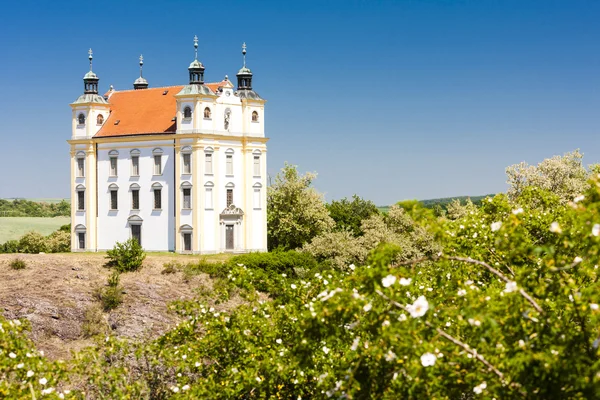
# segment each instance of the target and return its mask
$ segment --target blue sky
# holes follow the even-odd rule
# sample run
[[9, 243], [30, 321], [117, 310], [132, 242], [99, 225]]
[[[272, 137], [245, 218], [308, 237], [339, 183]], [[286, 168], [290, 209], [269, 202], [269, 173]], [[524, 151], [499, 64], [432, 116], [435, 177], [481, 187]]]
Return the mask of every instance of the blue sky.
[[269, 173], [274, 176], [286, 161], [319, 175], [314, 185], [330, 200], [358, 194], [383, 206], [401, 200], [493, 193], [506, 190], [504, 167], [522, 161], [536, 163], [547, 157], [580, 148], [587, 164], [600, 161], [600, 1], [565, 0], [393, 1], [124, 1], [78, 2], [24, 0], [4, 3], [0, 19], [0, 144], [1, 157], [0, 197], [69, 197], [69, 147], [71, 110], [68, 105], [83, 92], [82, 78], [87, 70], [87, 49], [94, 49], [94, 70], [100, 77], [100, 88], [130, 89], [138, 73], [138, 56], [145, 55], [144, 75], [152, 87], [187, 83], [187, 66], [193, 58], [193, 35], [200, 37], [199, 58], [205, 64], [207, 81], [218, 81], [227, 73], [232, 79], [241, 65], [240, 44], [248, 42], [248, 66], [254, 71], [254, 89], [268, 100], [265, 118], [269, 147]]

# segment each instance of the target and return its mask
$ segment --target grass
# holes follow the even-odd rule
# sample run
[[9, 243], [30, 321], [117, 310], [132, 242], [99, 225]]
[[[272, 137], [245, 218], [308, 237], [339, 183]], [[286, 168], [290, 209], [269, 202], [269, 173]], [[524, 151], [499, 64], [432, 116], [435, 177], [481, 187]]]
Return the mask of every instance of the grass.
[[48, 235], [56, 230], [61, 226], [70, 223], [70, 217], [56, 217], [52, 218], [38, 217], [0, 217], [0, 243], [3, 243], [9, 240], [16, 240], [29, 231], [36, 231], [43, 235]]

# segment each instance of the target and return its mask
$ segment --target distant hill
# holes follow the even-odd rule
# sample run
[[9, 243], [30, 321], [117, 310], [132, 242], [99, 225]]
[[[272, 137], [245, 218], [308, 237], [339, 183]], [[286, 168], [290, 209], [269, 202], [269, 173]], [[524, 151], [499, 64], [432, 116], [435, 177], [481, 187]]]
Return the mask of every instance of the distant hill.
[[[480, 205], [482, 201], [487, 197], [492, 197], [496, 194], [485, 194], [487, 195], [473, 196], [462, 196], [442, 198], [423, 200], [419, 201], [427, 208], [433, 208], [439, 205], [445, 210], [450, 203], [455, 199], [459, 200], [461, 204], [465, 204], [468, 198], [476, 205]], [[379, 206], [378, 209], [384, 213], [389, 210], [389, 206]]]

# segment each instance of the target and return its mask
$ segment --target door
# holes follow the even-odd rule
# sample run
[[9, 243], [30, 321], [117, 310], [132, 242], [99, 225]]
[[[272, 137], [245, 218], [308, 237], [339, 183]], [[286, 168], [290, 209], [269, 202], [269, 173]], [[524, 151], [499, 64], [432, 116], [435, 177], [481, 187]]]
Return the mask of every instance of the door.
[[141, 225], [131, 225], [131, 230], [132, 238], [134, 238], [140, 245], [140, 247], [142, 243], [141, 238]]
[[183, 234], [184, 242], [184, 251], [191, 251], [192, 249], [192, 234], [190, 233], [185, 233]]
[[85, 233], [78, 233], [79, 249], [85, 249]]
[[233, 250], [234, 248], [234, 225], [226, 225], [226, 236], [226, 250]]

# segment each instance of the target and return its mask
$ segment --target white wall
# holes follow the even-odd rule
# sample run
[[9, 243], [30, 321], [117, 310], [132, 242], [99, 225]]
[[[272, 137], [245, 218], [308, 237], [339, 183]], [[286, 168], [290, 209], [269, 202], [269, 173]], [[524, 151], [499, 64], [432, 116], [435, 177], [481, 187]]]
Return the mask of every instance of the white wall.
[[[175, 231], [174, 220], [174, 186], [174, 155], [173, 140], [165, 141], [106, 144], [100, 144], [98, 150], [98, 250], [111, 249], [117, 241], [124, 241], [131, 237], [131, 231], [128, 218], [133, 215], [137, 215], [142, 218], [142, 248], [151, 251], [171, 251], [175, 249], [174, 235]], [[153, 210], [154, 194], [151, 185], [158, 181], [162, 186], [162, 210]], [[131, 210], [132, 204], [130, 186], [134, 182], [140, 186], [140, 210]], [[131, 175], [131, 156], [130, 151], [134, 149], [140, 150], [139, 167], [140, 173], [138, 178]], [[118, 177], [109, 177], [110, 167], [109, 153], [112, 149], [118, 151]], [[115, 183], [118, 187], [118, 211], [110, 211], [110, 198], [109, 185]], [[162, 175], [154, 175], [154, 156], [153, 151], [156, 147], [162, 149]]]

